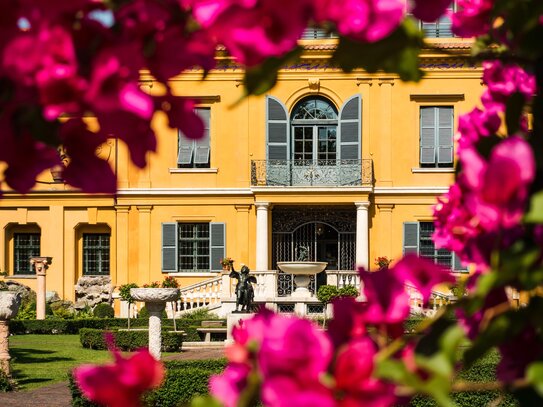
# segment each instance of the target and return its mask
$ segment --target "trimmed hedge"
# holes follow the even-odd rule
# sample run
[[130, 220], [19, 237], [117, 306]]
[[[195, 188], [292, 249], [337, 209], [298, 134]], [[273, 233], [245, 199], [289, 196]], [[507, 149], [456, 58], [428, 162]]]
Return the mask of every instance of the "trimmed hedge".
[[114, 318], [115, 314], [115, 312], [112, 306], [107, 303], [100, 303], [95, 307], [93, 311], [93, 315], [98, 318]]
[[[208, 383], [210, 375], [222, 373], [227, 363], [226, 359], [211, 359], [208, 360], [174, 361], [168, 362], [164, 362], [166, 369], [166, 375], [163, 383], [160, 388], [148, 393], [144, 398], [144, 405], [151, 407], [171, 407], [188, 404], [192, 398], [198, 395], [204, 395], [208, 394]], [[85, 399], [76, 385], [72, 374], [69, 374], [69, 386], [72, 396], [72, 406], [77, 407], [96, 407], [99, 406]]]
[[[77, 334], [81, 328], [87, 328], [108, 330], [127, 328], [127, 318], [89, 318], [85, 319], [56, 319], [34, 320], [9, 320], [9, 329], [11, 334]], [[177, 330], [183, 330], [187, 335], [185, 341], [198, 341], [202, 340], [196, 330], [201, 324], [201, 320], [191, 318], [187, 319], [176, 319]], [[148, 326], [148, 320], [144, 319], [131, 319], [131, 328], [140, 328]], [[163, 320], [163, 325], [173, 327], [173, 319]]]
[[[117, 348], [124, 351], [131, 351], [148, 346], [148, 330], [124, 330], [120, 331], [110, 331], [113, 335]], [[108, 348], [103, 334], [108, 330], [85, 328], [81, 328], [79, 332], [80, 340], [83, 347], [93, 349], [104, 350]], [[162, 333], [162, 350], [168, 352], [180, 351], [182, 346], [183, 338], [183, 334], [164, 331]]]

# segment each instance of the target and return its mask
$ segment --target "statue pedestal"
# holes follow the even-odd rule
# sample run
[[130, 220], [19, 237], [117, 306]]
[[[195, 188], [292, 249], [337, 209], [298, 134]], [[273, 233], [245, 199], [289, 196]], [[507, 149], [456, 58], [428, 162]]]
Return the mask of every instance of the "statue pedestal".
[[241, 321], [252, 318], [256, 313], [244, 313], [238, 312], [236, 313], [232, 313], [227, 315], [227, 338], [225, 341], [226, 346], [231, 344], [234, 342], [232, 336], [232, 330], [234, 327], [239, 325]]

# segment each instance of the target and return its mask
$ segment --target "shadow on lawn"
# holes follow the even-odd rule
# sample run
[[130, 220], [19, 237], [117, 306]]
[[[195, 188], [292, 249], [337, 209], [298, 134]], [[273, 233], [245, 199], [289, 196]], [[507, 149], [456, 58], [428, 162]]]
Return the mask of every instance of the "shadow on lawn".
[[62, 361], [69, 361], [74, 360], [73, 358], [50, 356], [43, 356], [46, 355], [50, 355], [58, 352], [47, 350], [40, 350], [29, 348], [16, 348], [14, 349], [10, 349], [10, 354], [13, 361], [17, 361], [17, 363], [46, 363]]

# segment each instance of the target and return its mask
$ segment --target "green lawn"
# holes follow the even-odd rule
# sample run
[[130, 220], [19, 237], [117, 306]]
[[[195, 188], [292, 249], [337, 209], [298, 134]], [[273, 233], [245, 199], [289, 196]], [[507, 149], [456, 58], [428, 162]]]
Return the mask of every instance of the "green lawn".
[[10, 354], [12, 358], [12, 375], [17, 381], [21, 390], [26, 390], [67, 380], [67, 373], [74, 367], [84, 363], [100, 363], [111, 360], [110, 353], [106, 351], [91, 350], [83, 348], [79, 341], [79, 335], [19, 335], [10, 337]]
[[[31, 334], [27, 335], [18, 335], [10, 337], [10, 354], [12, 358], [12, 375], [19, 385], [19, 390], [27, 390], [67, 380], [67, 373], [73, 368], [84, 363], [101, 363], [112, 360], [110, 352], [103, 350], [94, 350], [83, 348], [80, 343], [78, 335], [44, 335]], [[164, 356], [174, 354], [162, 352]]]

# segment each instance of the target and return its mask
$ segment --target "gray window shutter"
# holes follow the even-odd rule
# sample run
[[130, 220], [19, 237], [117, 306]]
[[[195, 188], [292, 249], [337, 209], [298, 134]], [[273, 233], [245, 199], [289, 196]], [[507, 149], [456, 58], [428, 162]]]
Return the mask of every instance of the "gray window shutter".
[[179, 137], [179, 145], [177, 163], [181, 165], [187, 164], [191, 164], [192, 158], [194, 148], [192, 143], [190, 144], [182, 144], [181, 137]]
[[405, 255], [409, 253], [413, 253], [418, 254], [419, 246], [419, 222], [404, 222], [403, 227], [403, 254]]
[[174, 223], [162, 223], [162, 272], [177, 272], [178, 270], [177, 266], [178, 252], [178, 242], [177, 223], [173, 222]]
[[218, 271], [222, 270], [222, 266], [220, 264], [220, 260], [225, 257], [225, 245], [226, 241], [225, 237], [225, 223], [221, 223], [212, 222], [210, 225], [210, 267], [211, 271]]
[[459, 256], [455, 253], [454, 252], [452, 253], [453, 259], [453, 270], [467, 272], [468, 268], [461, 263]]
[[439, 146], [438, 147], [438, 164], [453, 164], [453, 107], [437, 107], [438, 115], [438, 134], [437, 138]]
[[420, 164], [436, 164], [436, 107], [420, 107]]
[[290, 157], [289, 144], [289, 132], [288, 113], [286, 107], [277, 99], [271, 96], [266, 96], [266, 122], [267, 144], [267, 160], [288, 160]]
[[340, 141], [339, 158], [342, 160], [359, 160], [361, 156], [361, 97], [358, 93], [347, 100], [342, 107], [339, 113], [339, 143]]
[[210, 142], [210, 108], [195, 108], [194, 110], [197, 115], [201, 118], [204, 124], [204, 133], [202, 138], [194, 141], [195, 150], [194, 155], [194, 164], [209, 164]]

